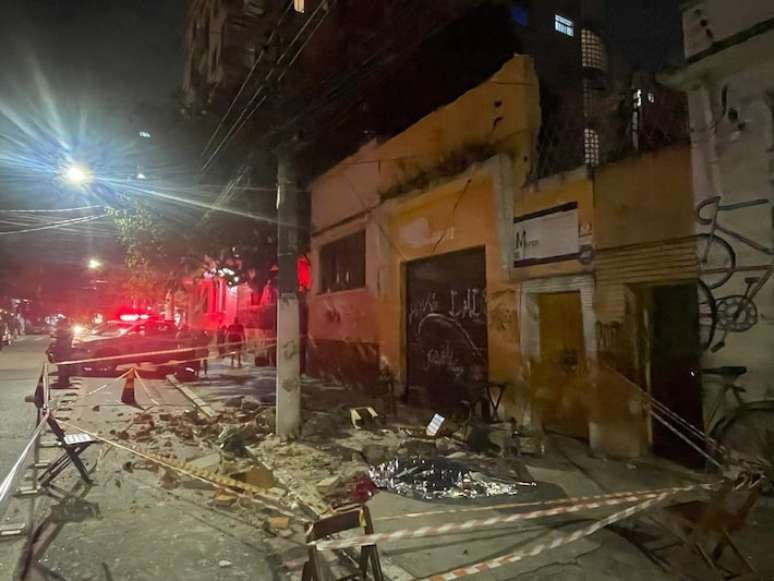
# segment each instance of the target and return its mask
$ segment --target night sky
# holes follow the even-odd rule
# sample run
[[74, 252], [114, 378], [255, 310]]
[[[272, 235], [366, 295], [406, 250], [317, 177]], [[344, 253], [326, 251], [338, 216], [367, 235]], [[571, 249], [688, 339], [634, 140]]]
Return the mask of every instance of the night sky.
[[[138, 105], [150, 105], [174, 112], [176, 94], [182, 75], [182, 36], [187, 0], [0, 0], [3, 15], [0, 24], [0, 114], [0, 136], [26, 140], [28, 146], [46, 149], [40, 142], [42, 134], [76, 148], [122, 156], [128, 121]], [[680, 22], [677, 0], [608, 0], [609, 32], [612, 41], [630, 60], [649, 70], [659, 69], [680, 52]], [[79, 263], [97, 249], [120, 257], [109, 223], [103, 221], [70, 229], [0, 237], [0, 258]], [[18, 162], [11, 172], [0, 162], [0, 208], [42, 208], [78, 206], [90, 202], [51, 183], [50, 178], [20, 176]], [[5, 221], [0, 230], [15, 229], [13, 220]], [[0, 141], [0, 153], [9, 146]]]
[[[45, 152], [47, 139], [58, 140], [88, 155], [114, 151], [116, 159], [128, 151], [124, 141], [132, 113], [139, 105], [148, 103], [174, 111], [174, 95], [182, 75], [182, 27], [187, 2], [183, 0], [2, 0], [3, 16], [0, 22], [0, 72], [2, 79], [0, 130], [3, 136], [20, 140], [34, 151]], [[56, 262], [78, 262], [97, 251], [118, 256], [110, 223], [104, 220], [72, 229], [0, 237], [0, 249], [5, 255]], [[17, 161], [8, 171], [0, 174], [0, 208], [31, 208], [74, 207], [95, 202], [79, 193], [56, 186], [48, 176], [38, 175], [31, 169], [27, 180]], [[16, 229], [14, 224], [0, 224], [0, 230]], [[50, 215], [38, 219], [49, 221]], [[81, 214], [56, 216], [75, 217]]]

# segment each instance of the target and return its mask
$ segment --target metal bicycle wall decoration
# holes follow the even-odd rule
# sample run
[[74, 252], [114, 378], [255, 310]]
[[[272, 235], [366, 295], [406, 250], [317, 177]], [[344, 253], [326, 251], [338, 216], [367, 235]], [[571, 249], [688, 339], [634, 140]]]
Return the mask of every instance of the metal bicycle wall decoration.
[[[721, 196], [713, 196], [699, 203], [696, 208], [696, 218], [699, 223], [709, 227], [708, 231], [698, 235], [697, 248], [701, 278], [699, 282], [699, 308], [702, 349], [716, 352], [724, 347], [727, 333], [746, 332], [759, 322], [759, 314], [755, 298], [774, 273], [774, 247], [760, 244], [718, 221], [720, 212], [729, 212], [743, 208], [770, 205], [768, 198], [721, 205]], [[730, 243], [720, 235], [721, 233], [769, 258], [769, 264], [756, 266], [738, 266], [736, 252]], [[746, 288], [744, 294], [731, 294], [718, 298], [714, 298], [713, 291], [725, 285], [735, 273], [755, 273], [745, 278]]]

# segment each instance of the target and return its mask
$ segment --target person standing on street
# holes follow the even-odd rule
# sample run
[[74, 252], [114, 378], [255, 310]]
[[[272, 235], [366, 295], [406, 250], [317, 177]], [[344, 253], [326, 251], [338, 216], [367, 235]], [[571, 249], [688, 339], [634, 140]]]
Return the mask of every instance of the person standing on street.
[[227, 328], [227, 335], [229, 346], [229, 351], [231, 354], [231, 365], [233, 368], [236, 360], [238, 364], [238, 367], [242, 368], [242, 351], [245, 338], [245, 331], [243, 326], [240, 322], [238, 318], [235, 318], [233, 323]]
[[204, 375], [207, 376], [208, 372], [209, 345], [210, 339], [206, 330], [202, 329], [194, 336], [194, 344], [196, 348], [196, 357], [200, 358], [199, 365], [197, 368], [197, 377], [199, 372], [203, 370]]
[[[53, 349], [56, 362], [67, 361], [71, 359], [72, 353], [73, 331], [69, 319], [63, 318], [58, 321], [56, 331]], [[65, 365], [57, 364], [57, 387], [68, 387], [70, 384], [70, 378], [73, 373], [72, 365]]]
[[218, 353], [221, 359], [225, 356], [226, 351], [225, 347], [226, 335], [227, 328], [223, 325], [222, 325], [217, 328], [216, 339]]

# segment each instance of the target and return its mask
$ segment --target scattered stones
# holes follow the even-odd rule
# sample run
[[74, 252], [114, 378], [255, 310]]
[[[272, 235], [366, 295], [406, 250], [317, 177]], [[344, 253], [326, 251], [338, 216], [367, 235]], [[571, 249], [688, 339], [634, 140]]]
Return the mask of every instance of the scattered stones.
[[440, 437], [435, 440], [435, 446], [438, 452], [443, 455], [449, 454], [461, 450], [461, 444], [455, 440], [451, 438], [447, 437]]
[[215, 495], [212, 499], [212, 505], [222, 508], [226, 508], [230, 507], [238, 500], [238, 496], [231, 493], [225, 491], [221, 489]]
[[151, 414], [147, 413], [139, 413], [134, 416], [132, 421], [136, 424], [141, 423], [153, 423], [153, 418]]
[[386, 446], [375, 444], [368, 444], [363, 447], [362, 455], [368, 464], [373, 465], [377, 465], [381, 464], [387, 460], [390, 452]]
[[218, 566], [222, 568], [227, 568], [232, 566], [232, 562], [227, 560], [221, 560], [218, 562]]
[[235, 396], [230, 398], [229, 398], [224, 401], [224, 406], [234, 408], [241, 408], [243, 400], [243, 396]]
[[276, 412], [274, 407], [269, 407], [264, 409], [255, 416], [255, 424], [258, 429], [263, 432], [273, 432], [276, 424]]
[[306, 439], [312, 437], [327, 439], [335, 437], [341, 434], [340, 425], [340, 420], [336, 415], [322, 412], [312, 412], [309, 416], [304, 419], [301, 429], [301, 437]]
[[241, 409], [248, 411], [254, 411], [260, 409], [261, 405], [257, 400], [250, 398], [244, 398], [241, 403]]
[[226, 452], [242, 457], [247, 455], [245, 447], [246, 442], [244, 436], [241, 426], [227, 426], [219, 435], [216, 442], [219, 447]]

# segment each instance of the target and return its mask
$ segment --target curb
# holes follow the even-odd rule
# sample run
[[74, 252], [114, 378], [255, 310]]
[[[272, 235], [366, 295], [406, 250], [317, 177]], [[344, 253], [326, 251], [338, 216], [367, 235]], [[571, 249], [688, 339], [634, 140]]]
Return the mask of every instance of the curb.
[[178, 381], [172, 374], [167, 374], [166, 379], [171, 385], [177, 389], [187, 398], [204, 414], [209, 417], [214, 417], [218, 415], [212, 407], [190, 389]]

